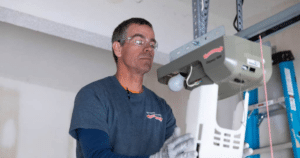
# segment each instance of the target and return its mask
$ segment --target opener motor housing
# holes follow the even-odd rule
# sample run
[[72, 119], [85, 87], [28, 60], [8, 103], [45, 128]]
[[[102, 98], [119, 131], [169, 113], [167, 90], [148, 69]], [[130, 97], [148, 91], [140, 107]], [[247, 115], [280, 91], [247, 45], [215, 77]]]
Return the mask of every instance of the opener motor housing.
[[[263, 79], [260, 44], [237, 36], [229, 36], [223, 35], [201, 46], [195, 45], [195, 40], [188, 43], [179, 49], [186, 48], [187, 52], [183, 55], [172, 61], [166, 65], [160, 67], [157, 71], [158, 80], [160, 83], [167, 84], [170, 78], [180, 73], [182, 76], [187, 77], [190, 72], [190, 67], [193, 67], [191, 75], [188, 82], [190, 84], [201, 81], [199, 85], [192, 87], [187, 86], [187, 84], [184, 84], [185, 89], [190, 90], [202, 85], [206, 85], [215, 83], [219, 85], [218, 100], [224, 99], [246, 90], [251, 90], [263, 85]], [[262, 45], [263, 52], [266, 83], [270, 79], [272, 72], [271, 46]], [[188, 50], [192, 43], [194, 43], [193, 47]], [[170, 53], [176, 53], [176, 50]]]

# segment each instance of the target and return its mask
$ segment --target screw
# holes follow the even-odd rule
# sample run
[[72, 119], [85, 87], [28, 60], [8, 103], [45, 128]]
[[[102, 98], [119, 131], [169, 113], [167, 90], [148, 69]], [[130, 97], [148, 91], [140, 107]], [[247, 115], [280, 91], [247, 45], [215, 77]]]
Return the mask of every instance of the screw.
[[192, 42], [195, 46], [200, 44], [200, 42], [198, 41], [194, 41]]

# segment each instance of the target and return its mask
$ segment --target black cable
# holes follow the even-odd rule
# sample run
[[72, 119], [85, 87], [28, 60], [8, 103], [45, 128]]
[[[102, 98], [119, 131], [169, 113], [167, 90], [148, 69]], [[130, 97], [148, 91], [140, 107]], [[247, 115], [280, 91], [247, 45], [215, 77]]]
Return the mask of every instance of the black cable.
[[233, 25], [237, 32], [239, 32], [239, 31], [236, 25], [235, 24], [237, 20], [237, 15], [234, 20]]
[[[240, 30], [239, 31], [237, 25], [236, 27], [237, 19], [237, 14], [236, 14], [233, 24], [233, 25], [237, 32], [241, 31]], [[242, 6], [244, 1], [245, 0], [242, 0]]]
[[127, 87], [126, 92], [127, 90], [128, 99], [130, 99], [130, 92]]

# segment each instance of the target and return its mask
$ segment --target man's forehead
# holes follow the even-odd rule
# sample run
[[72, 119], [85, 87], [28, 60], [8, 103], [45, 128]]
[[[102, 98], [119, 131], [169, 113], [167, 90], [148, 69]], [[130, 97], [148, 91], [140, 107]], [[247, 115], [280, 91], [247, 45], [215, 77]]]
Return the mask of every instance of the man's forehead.
[[137, 34], [139, 34], [143, 35], [148, 38], [155, 38], [154, 32], [152, 28], [151, 27], [147, 25], [132, 24], [128, 27], [127, 32], [127, 36], [131, 36]]

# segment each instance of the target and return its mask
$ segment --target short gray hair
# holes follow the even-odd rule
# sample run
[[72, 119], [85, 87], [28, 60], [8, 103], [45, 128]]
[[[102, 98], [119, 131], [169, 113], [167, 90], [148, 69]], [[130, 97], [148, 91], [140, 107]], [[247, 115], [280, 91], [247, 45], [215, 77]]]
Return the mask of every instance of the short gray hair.
[[[120, 42], [120, 45], [123, 46], [125, 42], [125, 39], [127, 35], [127, 31], [128, 27], [132, 24], [147, 25], [153, 29], [152, 24], [146, 20], [142, 18], [132, 18], [124, 21], [116, 27], [113, 33], [112, 38], [112, 44], [117, 41], [118, 42]], [[112, 50], [114, 59], [117, 65], [118, 60], [117, 56], [115, 54], [113, 48]]]

